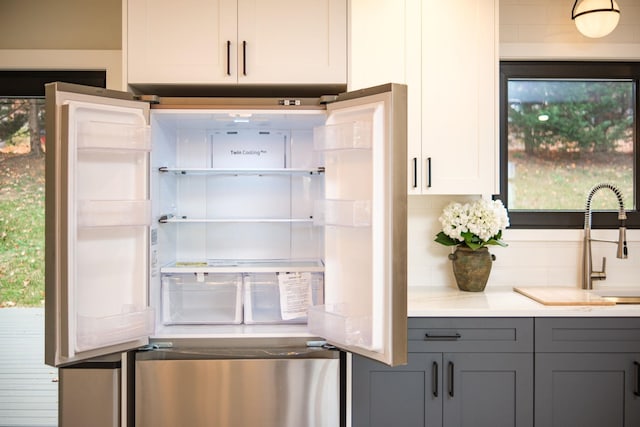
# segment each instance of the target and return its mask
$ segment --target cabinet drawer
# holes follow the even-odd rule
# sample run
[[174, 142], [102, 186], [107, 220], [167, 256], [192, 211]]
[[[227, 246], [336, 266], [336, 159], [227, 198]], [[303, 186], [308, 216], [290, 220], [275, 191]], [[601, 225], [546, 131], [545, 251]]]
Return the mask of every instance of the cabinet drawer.
[[408, 352], [533, 352], [533, 318], [408, 318]]
[[640, 352], [640, 318], [634, 317], [594, 318], [586, 318], [536, 318], [535, 325], [536, 352]]

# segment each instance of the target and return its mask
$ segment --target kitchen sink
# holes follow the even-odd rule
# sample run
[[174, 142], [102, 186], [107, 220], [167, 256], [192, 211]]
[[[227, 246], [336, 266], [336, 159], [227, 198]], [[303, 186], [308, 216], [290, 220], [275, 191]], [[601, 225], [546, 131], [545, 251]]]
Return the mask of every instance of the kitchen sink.
[[593, 294], [601, 297], [606, 300], [614, 302], [617, 304], [640, 304], [640, 289], [622, 288], [617, 289], [597, 289], [590, 291]]

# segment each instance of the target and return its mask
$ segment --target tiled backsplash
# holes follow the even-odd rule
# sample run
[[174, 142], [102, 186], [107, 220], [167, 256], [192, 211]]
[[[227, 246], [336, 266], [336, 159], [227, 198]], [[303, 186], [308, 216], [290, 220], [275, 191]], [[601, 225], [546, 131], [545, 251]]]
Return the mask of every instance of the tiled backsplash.
[[[490, 250], [496, 256], [488, 286], [514, 286], [518, 285], [537, 286], [579, 286], [583, 235], [582, 230], [508, 230], [504, 233], [504, 240], [510, 245], [506, 248], [491, 245]], [[451, 201], [466, 201], [472, 197], [446, 196], [411, 196], [409, 200], [408, 227], [409, 235], [409, 286], [456, 286], [447, 256], [452, 249], [434, 242], [435, 235], [441, 230], [438, 219], [444, 206]], [[629, 249], [629, 259], [621, 260], [615, 258], [616, 246], [608, 243], [592, 243], [594, 269], [600, 269], [602, 257], [607, 257], [607, 280], [595, 283], [595, 287], [616, 286], [640, 286], [640, 230], [630, 230], [627, 234]], [[612, 240], [617, 239], [617, 230], [592, 230], [592, 238]]]

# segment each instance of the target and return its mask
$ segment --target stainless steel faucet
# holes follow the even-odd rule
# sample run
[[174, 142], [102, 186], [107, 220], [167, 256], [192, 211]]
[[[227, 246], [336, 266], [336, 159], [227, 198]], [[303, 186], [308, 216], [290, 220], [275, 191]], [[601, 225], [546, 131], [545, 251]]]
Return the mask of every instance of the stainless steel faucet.
[[[602, 183], [593, 187], [590, 191], [586, 200], [584, 230], [583, 256], [582, 283], [582, 289], [593, 289], [593, 280], [606, 280], [606, 257], [603, 258], [601, 271], [594, 271], [592, 261], [591, 242], [594, 241], [602, 242], [617, 243], [617, 258], [623, 259], [627, 259], [626, 225], [625, 227], [626, 216], [622, 194], [620, 190], [614, 185], [606, 183]], [[618, 241], [601, 240], [591, 239], [591, 222], [592, 218], [591, 209], [591, 201], [595, 193], [604, 188], [607, 188], [614, 192], [618, 200], [619, 206], [618, 220], [620, 221]]]

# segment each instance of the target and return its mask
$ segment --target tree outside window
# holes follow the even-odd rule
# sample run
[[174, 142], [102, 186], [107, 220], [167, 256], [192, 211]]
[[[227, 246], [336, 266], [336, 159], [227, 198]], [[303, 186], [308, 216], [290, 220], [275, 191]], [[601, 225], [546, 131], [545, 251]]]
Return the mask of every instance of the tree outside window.
[[44, 100], [35, 98], [0, 98], [0, 268], [0, 307], [23, 306], [42, 306], [44, 299], [44, 153], [45, 147], [44, 122]]
[[52, 70], [43, 71], [29, 70], [0, 70], [0, 307], [23, 306], [42, 306], [44, 302], [44, 249], [45, 243], [44, 226], [45, 180], [44, 169], [46, 149], [44, 95], [44, 83], [60, 81], [99, 87], [106, 87], [106, 71]]

